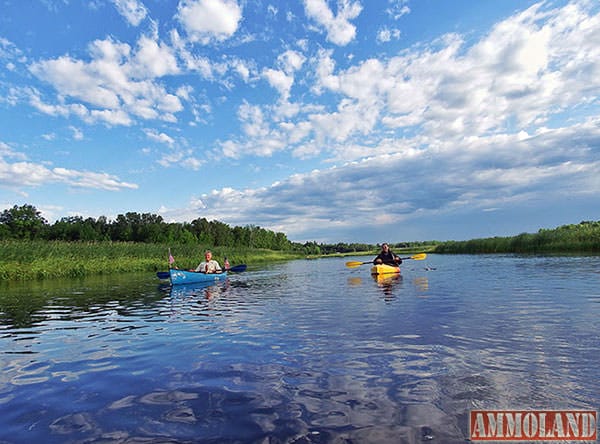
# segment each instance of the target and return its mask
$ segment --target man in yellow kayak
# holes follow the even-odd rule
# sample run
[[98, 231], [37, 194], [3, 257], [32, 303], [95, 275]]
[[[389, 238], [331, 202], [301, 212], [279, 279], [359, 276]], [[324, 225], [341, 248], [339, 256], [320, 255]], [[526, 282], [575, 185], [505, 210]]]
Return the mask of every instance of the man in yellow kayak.
[[382, 249], [378, 256], [373, 260], [373, 264], [376, 265], [385, 264], [394, 266], [398, 266], [402, 263], [402, 259], [391, 251], [389, 247], [388, 243], [383, 243], [381, 247]]

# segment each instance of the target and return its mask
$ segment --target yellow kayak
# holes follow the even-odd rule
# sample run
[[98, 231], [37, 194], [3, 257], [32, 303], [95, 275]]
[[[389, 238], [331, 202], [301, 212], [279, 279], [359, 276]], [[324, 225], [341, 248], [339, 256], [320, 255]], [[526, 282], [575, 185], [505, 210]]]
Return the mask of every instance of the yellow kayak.
[[385, 264], [381, 264], [379, 265], [375, 265], [371, 267], [371, 274], [374, 275], [383, 275], [396, 274], [400, 273], [400, 267], [398, 266], [394, 266]]

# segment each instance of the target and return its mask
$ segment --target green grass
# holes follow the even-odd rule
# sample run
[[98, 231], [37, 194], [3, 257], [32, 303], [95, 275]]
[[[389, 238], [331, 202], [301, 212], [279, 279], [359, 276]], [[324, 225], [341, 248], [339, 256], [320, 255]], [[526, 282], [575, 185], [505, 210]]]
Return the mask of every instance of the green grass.
[[536, 233], [522, 233], [516, 236], [474, 239], [465, 241], [449, 241], [438, 244], [435, 250], [436, 253], [472, 254], [487, 253], [508, 253], [541, 254], [590, 253], [600, 253], [600, 221], [584, 221], [578, 224], [563, 225], [554, 229], [541, 229]]
[[[54, 241], [20, 241], [12, 240], [0, 242], [0, 281], [8, 281], [38, 279], [75, 277], [130, 272], [152, 272], [168, 269], [168, 245], [116, 242], [94, 242], [90, 243]], [[274, 261], [294, 259], [301, 256], [283, 252], [255, 249], [229, 249], [217, 247], [211, 248], [214, 257], [222, 264], [226, 255], [232, 266], [243, 263], [250, 264], [257, 264]], [[206, 246], [177, 245], [171, 247], [171, 252], [176, 260], [175, 265], [184, 268], [195, 267], [202, 259]]]

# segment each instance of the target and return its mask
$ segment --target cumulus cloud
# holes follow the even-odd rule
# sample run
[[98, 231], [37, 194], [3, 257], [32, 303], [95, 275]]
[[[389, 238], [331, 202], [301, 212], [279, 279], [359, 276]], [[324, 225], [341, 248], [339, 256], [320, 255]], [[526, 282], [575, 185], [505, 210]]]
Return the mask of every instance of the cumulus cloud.
[[[298, 175], [264, 188], [243, 191], [217, 190], [202, 197], [206, 212], [233, 224], [246, 219], [274, 229], [281, 227], [294, 238], [304, 238], [302, 226], [334, 227], [349, 230], [353, 221], [359, 219], [374, 226], [385, 222], [374, 215], [384, 213], [397, 220], [443, 214], [463, 209], [486, 211], [538, 199], [549, 200], [600, 192], [600, 122], [592, 102], [597, 101], [600, 88], [600, 14], [593, 14], [589, 3], [583, 2], [546, 10], [541, 3], [496, 24], [488, 33], [469, 47], [461, 35], [449, 34], [428, 45], [420, 45], [388, 58], [362, 60], [348, 68], [338, 69], [330, 51], [323, 50], [310, 62], [317, 76], [312, 91], [337, 97], [335, 104], [303, 110], [296, 119], [276, 124], [269, 107], [243, 103], [238, 115], [246, 136], [243, 141], [230, 140], [222, 144], [226, 153], [236, 157], [244, 153], [270, 155], [280, 149], [292, 149], [296, 155], [320, 155], [325, 148], [337, 162], [351, 161], [331, 168]], [[285, 69], [269, 71], [271, 84], [290, 97], [289, 81]], [[583, 106], [581, 117], [559, 123], [552, 118]], [[380, 188], [395, 199], [382, 198]]]
[[148, 128], [144, 130], [145, 133], [147, 137], [151, 140], [164, 144], [171, 146], [175, 145], [175, 140], [170, 136], [166, 134], [163, 132], [159, 133], [159, 132], [153, 129]]
[[378, 127], [416, 132], [433, 149], [440, 140], [492, 133], [513, 132], [542, 124], [552, 116], [580, 103], [590, 101], [590, 91], [600, 89], [600, 78], [596, 74], [600, 68], [600, 53], [596, 44], [600, 27], [598, 15], [589, 16], [584, 8], [571, 6], [550, 11], [540, 11], [541, 4], [499, 23], [478, 42], [468, 48], [460, 35], [450, 34], [428, 46], [422, 46], [387, 59], [368, 59], [346, 69], [337, 70], [331, 52], [321, 51], [314, 63], [317, 78], [312, 89], [317, 93], [331, 92], [339, 97], [335, 108], [304, 115], [312, 130], [306, 134], [318, 141], [331, 141], [348, 144], [368, 134], [372, 137], [385, 137]]
[[356, 37], [356, 28], [350, 21], [358, 17], [362, 10], [362, 7], [359, 2], [353, 2], [349, 0], [337, 0], [337, 15], [332, 11], [325, 0], [304, 0], [304, 5], [307, 16], [324, 28], [327, 34], [327, 39], [337, 45], [344, 46], [351, 42]]
[[85, 61], [66, 55], [53, 59], [42, 60], [32, 63], [29, 69], [37, 77], [53, 86], [59, 95], [57, 103], [49, 104], [43, 100], [40, 92], [32, 91], [30, 97], [31, 104], [42, 112], [52, 115], [77, 115], [90, 122], [100, 121], [112, 125], [130, 125], [134, 119], [176, 121], [175, 114], [183, 109], [180, 99], [174, 94], [170, 93], [156, 80], [163, 76], [180, 72], [175, 57], [170, 47], [143, 35], [138, 42], [138, 47], [134, 50], [128, 44], [117, 42], [111, 39], [97, 40], [89, 45], [90, 61]]
[[[393, 221], [405, 220], [411, 217], [433, 216], [462, 209], [485, 211], [512, 203], [537, 199], [537, 190], [541, 190], [549, 200], [599, 192], [600, 160], [595, 152], [600, 144], [600, 122], [594, 120], [566, 129], [550, 130], [534, 136], [512, 135], [482, 137], [465, 141], [458, 148], [454, 142], [446, 142], [437, 154], [417, 149], [407, 149], [401, 153], [382, 154], [340, 166], [291, 176], [268, 187], [242, 190], [227, 188], [212, 191], [201, 196], [203, 217], [218, 219], [233, 225], [243, 225], [248, 219], [261, 226], [284, 232], [294, 240], [308, 239], [306, 230], [317, 225], [322, 236], [339, 236], [345, 230], [352, 230], [356, 220], [367, 226], [377, 227], [389, 223], [377, 215], [386, 214]], [[171, 210], [170, 216], [180, 215], [185, 221], [199, 216], [189, 209]], [[380, 152], [389, 152], [391, 145], [378, 146]], [[563, 147], [560, 151], [547, 149], [556, 146]], [[574, 139], [579, 148], [572, 147]]]
[[147, 14], [147, 9], [142, 3], [137, 0], [112, 0], [119, 13], [133, 26], [138, 26], [145, 18]]
[[[590, 15], [582, 5], [547, 11], [536, 5], [497, 24], [477, 42], [468, 47], [461, 35], [449, 34], [428, 45], [422, 45], [388, 58], [369, 58], [344, 69], [338, 69], [332, 51], [321, 50], [310, 61], [315, 77], [311, 90], [318, 95], [331, 94], [338, 99], [329, 105], [317, 106], [303, 102], [291, 119], [282, 124], [275, 122], [281, 115], [273, 106], [243, 104], [238, 115], [247, 140], [224, 143], [227, 155], [270, 155], [280, 149], [288, 149], [302, 157], [320, 155], [325, 150], [336, 159], [358, 159], [375, 152], [372, 147], [388, 138], [387, 131], [401, 131], [413, 134], [412, 138], [403, 138], [391, 148], [394, 153], [399, 145], [421, 145], [434, 152], [443, 140], [508, 132], [513, 133], [542, 125], [553, 116], [581, 103], [588, 102], [600, 88], [600, 50], [596, 44], [600, 27], [598, 15]], [[292, 86], [296, 80], [295, 65], [283, 61], [293, 60], [295, 55], [287, 53], [280, 57], [280, 69], [266, 68], [263, 75], [284, 100], [293, 101]], [[370, 141], [367, 146], [363, 142], [367, 135]]]
[[[303, 0], [304, 15], [260, 5], [272, 21], [285, 14], [294, 33], [309, 19], [311, 30], [323, 32], [322, 40], [288, 40], [287, 29], [277, 35], [282, 46], [271, 46], [271, 30], [253, 34], [245, 26], [242, 7], [250, 9], [249, 3], [230, 0], [181, 0], [175, 15], [177, 29], [170, 29], [168, 43], [158, 38], [158, 27], [128, 44], [111, 37], [90, 43], [86, 58], [75, 52], [31, 62], [10, 42], [0, 37], [0, 57], [11, 74], [29, 65], [29, 72], [54, 91], [35, 85], [5, 89], [0, 100], [13, 105], [21, 99], [48, 116], [76, 117], [87, 123], [140, 126], [149, 140], [164, 145], [158, 162], [161, 166], [199, 169], [218, 152], [230, 160], [273, 156], [280, 160], [309, 160], [320, 169], [284, 178], [270, 186], [239, 190], [225, 186], [190, 201], [193, 209], [228, 223], [249, 221], [301, 237], [303, 224], [349, 230], [357, 218], [374, 226], [385, 223], [382, 212], [397, 220], [440, 214], [462, 208], [501, 209], [509, 203], [548, 196], [600, 192], [599, 167], [598, 103], [600, 87], [600, 15], [595, 1], [572, 1], [560, 6], [542, 1], [493, 25], [485, 34], [474, 37], [453, 33], [385, 55], [386, 42], [400, 38], [403, 20], [394, 22], [410, 12], [407, 0], [388, 0], [377, 7], [387, 21], [365, 30], [364, 39], [375, 39], [383, 44], [366, 56], [359, 47], [357, 26], [363, 5], [357, 0]], [[23, 169], [32, 168], [31, 184], [58, 182], [123, 187], [130, 185], [113, 176], [51, 167], [29, 161], [6, 145], [0, 145], [5, 185]], [[193, 124], [214, 125], [220, 131], [218, 140], [207, 138], [206, 146], [192, 148], [178, 119], [182, 114]], [[137, 27], [149, 14], [139, 1], [112, 1], [120, 11], [136, 12], [128, 22]], [[239, 33], [243, 24], [249, 38], [227, 45], [222, 43]], [[250, 42], [270, 50], [249, 55], [244, 45]], [[393, 198], [382, 198], [378, 190], [383, 187]], [[156, 119], [161, 129], [150, 128]], [[218, 48], [198, 48], [212, 43]]]
[[157, 78], [169, 75], [175, 75], [180, 72], [174, 52], [172, 48], [157, 40], [143, 35], [138, 41], [138, 47], [130, 68], [132, 72], [137, 72], [141, 74], [141, 77], [152, 78]]
[[284, 101], [288, 99], [292, 85], [294, 81], [293, 77], [286, 75], [286, 73], [282, 71], [271, 69], [265, 69], [263, 72], [264, 77], [265, 77], [270, 85], [278, 91]]
[[234, 35], [237, 30], [242, 17], [242, 10], [239, 4], [234, 0], [184, 0], [179, 4], [177, 17], [191, 41], [207, 44], [213, 41], [222, 41], [227, 39]]
[[292, 50], [288, 50], [283, 53], [279, 55], [277, 59], [282, 68], [285, 73], [290, 74], [301, 69], [307, 58], [301, 53], [297, 51]]

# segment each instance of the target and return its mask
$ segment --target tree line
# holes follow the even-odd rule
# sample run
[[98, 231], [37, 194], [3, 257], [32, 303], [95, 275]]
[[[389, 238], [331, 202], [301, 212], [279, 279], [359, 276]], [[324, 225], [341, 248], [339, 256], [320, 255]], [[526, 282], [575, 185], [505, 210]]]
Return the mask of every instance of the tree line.
[[[299, 253], [309, 255], [325, 255], [377, 251], [380, 246], [366, 243], [341, 243], [329, 244], [313, 242], [298, 243], [290, 241], [284, 233], [272, 231], [253, 225], [231, 227], [223, 222], [201, 218], [181, 223], [167, 222], [160, 216], [155, 214], [130, 212], [118, 215], [114, 221], [102, 216], [96, 218], [76, 216], [63, 217], [52, 224], [48, 223], [34, 206], [26, 204], [7, 209], [0, 213], [0, 240], [44, 240], [97, 242], [104, 241], [167, 244], [197, 244], [228, 247], [256, 248]], [[522, 233], [516, 236], [475, 239], [463, 241], [443, 241], [404, 242], [389, 245], [393, 249], [404, 249], [417, 250], [421, 248], [438, 253], [509, 253], [600, 252], [600, 221], [583, 221], [578, 224], [564, 225], [554, 229], [541, 229], [536, 233]]]
[[75, 216], [63, 217], [51, 224], [47, 222], [38, 210], [33, 205], [25, 204], [4, 210], [0, 215], [0, 240], [50, 240], [74, 242], [98, 242], [105, 241], [168, 244], [198, 244], [228, 247], [243, 247], [297, 252], [308, 255], [320, 255], [372, 251], [376, 250], [378, 246], [362, 243], [344, 243], [328, 244], [313, 242], [299, 243], [290, 241], [284, 233], [276, 232], [253, 225], [231, 227], [223, 222], [201, 218], [181, 223], [165, 222], [162, 216], [148, 213], [127, 212], [119, 215], [113, 221], [102, 215], [98, 218]]
[[148, 213], [127, 212], [126, 214], [119, 214], [113, 221], [102, 215], [98, 218], [75, 216], [62, 217], [50, 225], [34, 206], [26, 204], [21, 206], [16, 205], [0, 213], [0, 239], [80, 241], [104, 241], [150, 243], [167, 243], [180, 244], [199, 243], [208, 245], [231, 246], [239, 246], [277, 250], [288, 250], [292, 248], [292, 244], [283, 233], [271, 231], [257, 226], [233, 227], [218, 221], [209, 221], [204, 218], [199, 218], [190, 222], [179, 223], [165, 222], [162, 216]]

